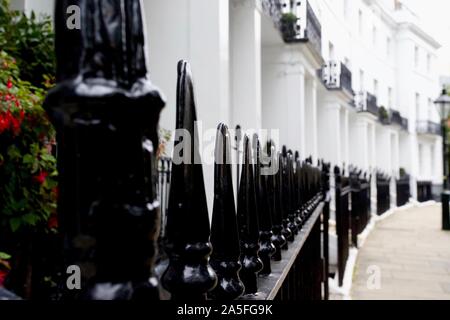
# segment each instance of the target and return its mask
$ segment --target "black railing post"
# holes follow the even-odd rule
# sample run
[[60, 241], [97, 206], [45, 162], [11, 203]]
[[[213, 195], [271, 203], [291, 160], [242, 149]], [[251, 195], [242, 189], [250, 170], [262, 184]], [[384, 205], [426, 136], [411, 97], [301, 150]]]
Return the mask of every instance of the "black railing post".
[[257, 274], [263, 269], [263, 264], [258, 255], [259, 249], [259, 229], [256, 198], [252, 162], [252, 152], [249, 137], [245, 134], [243, 144], [244, 148], [242, 170], [242, 174], [240, 182], [237, 213], [241, 246], [241, 258], [242, 268], [240, 272], [240, 276], [245, 288], [245, 294], [255, 294], [257, 291]]
[[260, 248], [259, 255], [263, 263], [263, 268], [259, 274], [262, 275], [269, 275], [271, 272], [271, 257], [275, 254], [276, 249], [272, 241], [273, 232], [272, 234], [272, 222], [269, 198], [267, 192], [267, 176], [263, 176], [261, 172], [262, 165], [261, 160], [261, 151], [260, 142], [256, 134], [253, 136], [254, 157], [255, 161], [254, 167], [255, 179], [255, 187], [258, 217], [260, 232]]
[[329, 300], [329, 287], [328, 283], [329, 273], [329, 233], [330, 203], [328, 194], [330, 189], [329, 181], [330, 177], [330, 165], [323, 163], [322, 168], [322, 189], [323, 197], [325, 204], [322, 215], [322, 233], [323, 245], [324, 273], [323, 271], [324, 277], [323, 281], [324, 285], [324, 300]]
[[198, 145], [198, 133], [195, 129], [197, 119], [195, 105], [194, 93], [190, 68], [187, 62], [181, 60], [178, 65], [177, 104], [177, 117], [172, 174], [166, 230], [166, 248], [169, 258], [169, 264], [162, 278], [163, 285], [171, 294], [173, 300], [206, 300], [206, 293], [215, 287], [217, 280], [216, 275], [209, 264], [209, 257], [211, 253], [209, 216], [207, 205], [202, 167]]
[[282, 223], [282, 215], [280, 201], [279, 180], [281, 168], [281, 164], [278, 162], [275, 147], [269, 143], [268, 146], [268, 150], [270, 150], [271, 164], [271, 168], [277, 168], [278, 170], [272, 174], [269, 178], [270, 180], [268, 184], [269, 190], [269, 194], [271, 197], [272, 219], [273, 223], [272, 233], [273, 231], [272, 242], [274, 245], [276, 250], [272, 258], [276, 261], [281, 261], [282, 257], [282, 248], [286, 245], [287, 241], [282, 232], [283, 228]]
[[[153, 263], [156, 253], [156, 242], [159, 231], [160, 208], [157, 199], [157, 186], [156, 149], [158, 145], [157, 127], [161, 110], [165, 104], [158, 89], [148, 80], [144, 50], [144, 36], [140, 0], [110, 2], [106, 13], [103, 2], [58, 0], [56, 4], [55, 17], [57, 67], [57, 86], [48, 93], [44, 106], [57, 131], [59, 184], [58, 215], [60, 233], [64, 241], [62, 274], [70, 264], [81, 267], [82, 290], [63, 290], [63, 299], [92, 299], [125, 300], [134, 299], [147, 300], [159, 298], [158, 282], [153, 273]], [[73, 3], [83, 7], [81, 30], [69, 30], [66, 25], [67, 7]]]
[[243, 294], [244, 290], [244, 286], [239, 277], [239, 272], [241, 268], [240, 257], [240, 247], [235, 204], [232, 177], [231, 154], [230, 138], [228, 128], [223, 124], [219, 124], [216, 140], [215, 159], [215, 171], [214, 200], [212, 221], [211, 240], [213, 248], [213, 252], [211, 256], [211, 265], [216, 272], [218, 279], [218, 284], [215, 289], [211, 292], [211, 298], [218, 300], [232, 300], [237, 298]]
[[279, 155], [280, 175], [279, 173], [280, 204], [282, 213], [282, 217], [283, 227], [282, 233], [288, 242], [286, 242], [282, 249], [288, 250], [288, 243], [294, 241], [294, 233], [289, 227], [288, 213], [289, 215], [289, 188], [288, 175], [287, 152], [287, 148], [283, 145], [283, 152]]
[[288, 228], [292, 231], [294, 236], [298, 235], [299, 231], [299, 227], [297, 218], [296, 213], [295, 196], [294, 175], [294, 165], [293, 154], [289, 151], [287, 158], [287, 168], [288, 198]]

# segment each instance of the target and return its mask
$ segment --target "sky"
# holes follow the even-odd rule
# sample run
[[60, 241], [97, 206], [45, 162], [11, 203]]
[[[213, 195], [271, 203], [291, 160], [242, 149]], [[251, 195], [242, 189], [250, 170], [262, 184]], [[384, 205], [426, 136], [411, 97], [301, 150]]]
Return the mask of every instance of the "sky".
[[443, 47], [438, 51], [438, 64], [442, 71], [440, 74], [450, 76], [450, 0], [402, 0], [403, 3], [415, 12], [421, 21], [421, 23], [426, 31], [432, 35]]

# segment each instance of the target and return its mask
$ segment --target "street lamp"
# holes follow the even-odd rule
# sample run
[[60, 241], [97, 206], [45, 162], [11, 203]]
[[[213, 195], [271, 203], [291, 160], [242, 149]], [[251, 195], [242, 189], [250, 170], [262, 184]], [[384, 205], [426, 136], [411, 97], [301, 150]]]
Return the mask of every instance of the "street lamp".
[[443, 190], [441, 198], [442, 200], [442, 212], [443, 230], [450, 230], [450, 207], [449, 209], [450, 195], [448, 177], [449, 173], [447, 163], [448, 159], [447, 136], [447, 121], [449, 117], [450, 111], [450, 97], [447, 93], [447, 91], [444, 86], [441, 94], [439, 98], [434, 102], [437, 107], [441, 120], [441, 130], [443, 142], [443, 165], [444, 173]]

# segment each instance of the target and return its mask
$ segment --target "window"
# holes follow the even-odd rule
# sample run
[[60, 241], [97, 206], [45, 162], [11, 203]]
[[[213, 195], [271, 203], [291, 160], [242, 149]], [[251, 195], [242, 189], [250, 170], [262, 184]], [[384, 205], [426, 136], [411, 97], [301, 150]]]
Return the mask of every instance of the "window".
[[431, 71], [431, 55], [429, 54], [427, 54], [427, 73], [430, 73]]
[[432, 121], [433, 119], [433, 102], [431, 98], [428, 98], [427, 107], [428, 115], [428, 119], [426, 120]]
[[415, 67], [418, 68], [419, 66], [419, 50], [418, 46], [415, 46], [414, 59]]
[[393, 103], [392, 88], [390, 87], [388, 87], [388, 108], [391, 109], [392, 109], [393, 105]]
[[344, 0], [343, 7], [343, 13], [345, 18], [348, 18], [349, 16], [349, 12], [350, 10], [349, 5], [350, 1], [348, 0]]
[[364, 71], [362, 70], [360, 70], [360, 91], [363, 92], [365, 88], [365, 87], [364, 80], [365, 82], [364, 75]]
[[375, 47], [377, 44], [377, 28], [374, 26], [373, 25], [372, 32], [372, 38], [373, 46]]
[[416, 115], [416, 119], [419, 120], [421, 119], [420, 108], [420, 96], [417, 92], [416, 94], [415, 101]]
[[378, 95], [378, 80], [374, 79], [373, 86], [373, 92], [374, 96], [378, 99], [379, 98]]
[[334, 46], [330, 41], [329, 44], [329, 58], [331, 61], [335, 60], [335, 53]]
[[389, 37], [387, 37], [386, 42], [386, 56], [389, 57], [391, 56], [391, 38]]
[[344, 63], [347, 68], [350, 69], [351, 67], [351, 63], [349, 58], [347, 57], [344, 58]]
[[358, 24], [359, 32], [360, 36], [363, 36], [363, 15], [361, 10], [359, 10], [358, 17]]

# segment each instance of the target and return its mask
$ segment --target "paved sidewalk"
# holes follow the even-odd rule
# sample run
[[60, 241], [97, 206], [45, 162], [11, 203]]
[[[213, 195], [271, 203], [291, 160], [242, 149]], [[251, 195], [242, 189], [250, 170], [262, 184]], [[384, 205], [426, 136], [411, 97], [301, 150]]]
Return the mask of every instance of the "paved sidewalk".
[[[351, 295], [353, 300], [410, 300], [423, 299], [450, 300], [450, 232], [441, 232], [441, 205], [433, 205], [424, 207], [417, 207], [399, 212], [378, 223], [360, 250], [356, 264]], [[369, 289], [367, 283], [370, 276], [368, 270], [377, 270], [378, 267], [381, 275], [380, 289]], [[372, 285], [376, 285], [376, 281], [368, 281]]]

